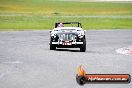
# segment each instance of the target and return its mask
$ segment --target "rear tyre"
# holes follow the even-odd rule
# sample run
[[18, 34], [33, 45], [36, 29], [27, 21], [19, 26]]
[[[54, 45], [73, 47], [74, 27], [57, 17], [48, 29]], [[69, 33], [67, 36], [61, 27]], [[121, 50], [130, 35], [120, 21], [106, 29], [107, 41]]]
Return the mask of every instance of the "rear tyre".
[[86, 39], [84, 39], [83, 44], [82, 46], [81, 44], [80, 51], [81, 52], [85, 52], [86, 50]]

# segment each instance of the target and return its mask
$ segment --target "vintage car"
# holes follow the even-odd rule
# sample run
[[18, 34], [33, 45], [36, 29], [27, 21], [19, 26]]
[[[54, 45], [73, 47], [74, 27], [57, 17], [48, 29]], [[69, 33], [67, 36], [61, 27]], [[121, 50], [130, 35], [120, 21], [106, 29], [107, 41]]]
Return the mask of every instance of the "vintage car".
[[[59, 23], [55, 23], [55, 28], [51, 31], [50, 32], [50, 40], [49, 44], [50, 46], [50, 50], [55, 50], [57, 48], [80, 48], [80, 52], [85, 52], [86, 50], [86, 43], [85, 30], [82, 29], [81, 23], [77, 22], [57, 22]], [[70, 25], [72, 26], [65, 26], [66, 24]]]

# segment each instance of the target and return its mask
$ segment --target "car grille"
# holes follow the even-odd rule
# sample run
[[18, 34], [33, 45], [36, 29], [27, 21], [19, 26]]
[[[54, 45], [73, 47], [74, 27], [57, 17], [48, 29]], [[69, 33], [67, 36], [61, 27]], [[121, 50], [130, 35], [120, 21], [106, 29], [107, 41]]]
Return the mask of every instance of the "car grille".
[[76, 35], [72, 33], [66, 33], [64, 34], [60, 34], [58, 35], [60, 40], [68, 41], [73, 40], [75, 40]]

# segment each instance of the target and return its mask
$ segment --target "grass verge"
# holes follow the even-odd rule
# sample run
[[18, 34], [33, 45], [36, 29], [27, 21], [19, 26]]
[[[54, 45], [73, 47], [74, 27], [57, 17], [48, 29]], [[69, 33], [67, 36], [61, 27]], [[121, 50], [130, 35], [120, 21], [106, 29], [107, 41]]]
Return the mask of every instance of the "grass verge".
[[[124, 3], [116, 2], [118, 3], [108, 2], [77, 2], [67, 1], [63, 1], [39, 0], [1, 0], [0, 7], [0, 31], [7, 30], [32, 30], [51, 29], [54, 27], [54, 23], [56, 22], [71, 21], [77, 21], [82, 23], [84, 29], [128, 29], [132, 29], [132, 3]], [[113, 16], [123, 16], [121, 17], [111, 17]], [[65, 17], [65, 16], [69, 16], [70, 17]], [[76, 17], [76, 16], [80, 16], [81, 17]], [[90, 17], [85, 17], [85, 16], [89, 16]], [[94, 17], [91, 16], [96, 16]]]

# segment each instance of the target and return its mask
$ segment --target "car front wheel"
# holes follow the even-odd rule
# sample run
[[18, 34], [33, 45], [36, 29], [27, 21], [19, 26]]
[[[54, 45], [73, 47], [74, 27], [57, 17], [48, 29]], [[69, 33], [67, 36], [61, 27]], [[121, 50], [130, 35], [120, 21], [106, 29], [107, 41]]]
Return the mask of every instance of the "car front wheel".
[[55, 50], [56, 48], [56, 46], [52, 44], [52, 41], [50, 41], [50, 50]]
[[80, 46], [80, 52], [85, 52], [86, 50], [86, 39], [84, 39], [83, 43], [84, 44]]

